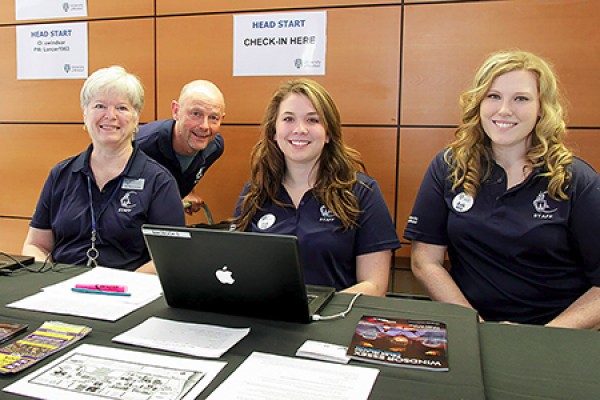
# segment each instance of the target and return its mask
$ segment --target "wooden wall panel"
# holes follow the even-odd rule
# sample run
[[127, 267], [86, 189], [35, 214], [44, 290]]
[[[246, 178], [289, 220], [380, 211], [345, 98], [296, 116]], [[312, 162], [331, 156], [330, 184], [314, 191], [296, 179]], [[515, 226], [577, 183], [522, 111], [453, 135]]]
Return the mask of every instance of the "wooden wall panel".
[[[0, 59], [0, 121], [17, 122], [82, 122], [82, 114], [79, 102], [79, 93], [83, 84], [83, 79], [67, 80], [16, 80], [16, 69], [15, 27], [0, 27], [0, 40], [6, 47], [3, 53], [9, 55]], [[154, 32], [152, 19], [133, 19], [131, 20], [99, 21], [90, 22], [88, 27], [89, 43], [89, 69], [90, 73], [99, 68], [115, 64], [119, 64], [140, 77], [145, 87], [146, 95], [146, 104], [141, 117], [142, 122], [155, 119], [154, 108]]]
[[596, 17], [600, 14], [600, 1], [529, 0], [525, 1], [514, 0], [420, 5], [405, 8], [404, 63], [402, 89], [402, 124], [407, 125], [457, 124], [459, 119], [458, 96], [469, 85], [476, 70], [487, 54], [500, 49], [511, 48], [520, 48], [538, 53], [554, 63], [570, 103], [570, 124], [576, 126], [600, 126], [600, 95], [600, 81], [596, 76], [600, 68], [600, 26]]
[[[409, 0], [404, 0], [405, 5], [412, 5], [426, 3], [444, 3], [461, 2], [465, 2], [465, 0]], [[480, 0], [466, 0], [467, 1], [482, 1]], [[523, 1], [529, 1], [527, 0], [520, 0]], [[488, 0], [482, 0], [485, 1], [490, 1]]]
[[[326, 76], [312, 77], [327, 87], [336, 101], [346, 123], [379, 124], [397, 124], [398, 90], [400, 7], [381, 7], [376, 8], [338, 9], [328, 11], [328, 47]], [[232, 77], [232, 37], [233, 15], [207, 15], [200, 16], [159, 18], [157, 24], [158, 118], [168, 118], [170, 114], [170, 101], [177, 97], [182, 84], [194, 79], [209, 79], [216, 83], [225, 94], [227, 106], [226, 123], [257, 123], [261, 120], [267, 101], [280, 82], [290, 77]], [[196, 34], [182, 37], [181, 32], [192, 31]]]
[[[221, 221], [232, 217], [239, 195], [250, 176], [249, 157], [251, 149], [258, 139], [259, 130], [258, 126], [222, 126], [221, 131], [225, 141], [225, 151], [221, 157], [209, 170], [197, 186], [196, 191], [205, 201], [209, 207], [215, 221]], [[188, 217], [188, 223], [207, 222], [201, 212], [192, 217]]]
[[154, 16], [154, 6], [155, 0], [129, 0], [125, 1], [121, 0], [88, 0], [88, 13], [91, 19], [100, 18], [126, 17], [145, 16]]
[[29, 227], [29, 220], [17, 219], [0, 218], [0, 251], [15, 254], [21, 254], [22, 247]]
[[396, 156], [398, 143], [397, 138], [397, 129], [393, 128], [352, 128], [348, 127], [343, 129], [346, 144], [360, 151], [363, 161], [367, 168], [368, 175], [377, 180], [391, 215], [394, 217], [395, 213], [396, 189]]
[[295, 1], [287, 0], [244, 0], [243, 2], [238, 0], [181, 0], [177, 1], [169, 0], [156, 0], [157, 15], [183, 14], [198, 13], [221, 12], [234, 12], [251, 10], [253, 12], [264, 12], [270, 10], [276, 10], [284, 12], [291, 9], [295, 10], [300, 9], [319, 7], [350, 6], [358, 6], [376, 4], [386, 4], [401, 5], [401, 0], [302, 0]]
[[[88, 18], [57, 19], [47, 20], [46, 21], [58, 22], [78, 20], [83, 20], [118, 17], [147, 16], [153, 16], [154, 12], [154, 0], [129, 0], [125, 1], [119, 0], [87, 0], [88, 8]], [[43, 21], [16, 21], [15, 16], [15, 0], [2, 0], [3, 5], [0, 5], [0, 24], [29, 23], [39, 23]]]
[[38, 199], [41, 190], [51, 168], [60, 161], [77, 154], [85, 149], [90, 143], [89, 137], [79, 125], [18, 125], [0, 124], [0, 147], [2, 154], [0, 158], [0, 171], [3, 186], [13, 189], [0, 191], [0, 216], [31, 217]]
[[401, 237], [413, 206], [414, 201], [424, 175], [431, 161], [437, 153], [443, 149], [453, 138], [454, 129], [446, 128], [402, 128], [400, 131], [400, 159], [398, 165], [398, 198], [397, 219], [396, 226], [399, 237]]
[[566, 141], [568, 146], [569, 146], [576, 156], [580, 157], [593, 167], [598, 172], [600, 172], [600, 129], [584, 130], [572, 129], [569, 133], [568, 137]]
[[140, 19], [105, 21], [94, 21], [89, 24], [90, 47], [89, 54], [89, 67], [90, 73], [100, 68], [112, 65], [120, 65], [138, 76], [144, 85], [145, 93], [145, 103], [143, 111], [140, 117], [140, 122], [148, 122], [156, 119], [155, 110], [155, 62], [154, 49], [155, 45], [154, 38], [154, 20], [150, 18]]

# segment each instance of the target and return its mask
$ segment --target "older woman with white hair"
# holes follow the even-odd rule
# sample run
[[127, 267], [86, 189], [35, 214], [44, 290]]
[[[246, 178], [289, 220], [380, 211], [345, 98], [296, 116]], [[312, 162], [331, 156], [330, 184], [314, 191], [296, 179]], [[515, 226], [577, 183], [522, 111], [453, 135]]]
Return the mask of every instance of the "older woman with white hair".
[[144, 272], [155, 272], [141, 232], [141, 225], [147, 223], [170, 225], [183, 225], [185, 221], [184, 214], [175, 180], [167, 170], [137, 148], [133, 141], [144, 101], [144, 91], [139, 79], [117, 65], [94, 72], [85, 82], [81, 91], [81, 105], [83, 112], [84, 128], [90, 136], [92, 144], [83, 153], [61, 162], [52, 169], [40, 196], [23, 249], [24, 254], [35, 256], [39, 262], [49, 258], [59, 263], [109, 267]]

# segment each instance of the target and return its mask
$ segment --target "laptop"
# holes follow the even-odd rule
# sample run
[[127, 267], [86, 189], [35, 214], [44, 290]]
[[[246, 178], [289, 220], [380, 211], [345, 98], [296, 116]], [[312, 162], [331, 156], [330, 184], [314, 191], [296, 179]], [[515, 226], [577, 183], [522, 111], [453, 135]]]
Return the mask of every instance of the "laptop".
[[33, 256], [27, 256], [21, 255], [11, 254], [0, 252], [0, 271], [5, 270], [12, 270], [20, 268], [29, 265], [33, 264], [35, 260]]
[[333, 296], [335, 288], [305, 285], [296, 236], [265, 234], [186, 227], [176, 227], [145, 224], [141, 229], [156, 268], [166, 301], [172, 307], [239, 315], [275, 320], [308, 323]]

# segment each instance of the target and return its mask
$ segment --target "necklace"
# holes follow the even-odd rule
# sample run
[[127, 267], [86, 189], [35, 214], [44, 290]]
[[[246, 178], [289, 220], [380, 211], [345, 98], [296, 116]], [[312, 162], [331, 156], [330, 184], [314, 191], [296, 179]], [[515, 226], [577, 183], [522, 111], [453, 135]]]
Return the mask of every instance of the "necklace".
[[112, 192], [108, 201], [104, 205], [98, 214], [97, 219], [96, 217], [93, 204], [92, 188], [90, 176], [88, 174], [87, 179], [88, 193], [91, 218], [91, 246], [86, 252], [86, 256], [88, 257], [87, 266], [90, 267], [96, 267], [98, 258], [100, 253], [96, 246], [97, 236], [97, 223], [108, 207], [116, 195], [122, 185], [123, 177], [120, 179], [118, 184]]

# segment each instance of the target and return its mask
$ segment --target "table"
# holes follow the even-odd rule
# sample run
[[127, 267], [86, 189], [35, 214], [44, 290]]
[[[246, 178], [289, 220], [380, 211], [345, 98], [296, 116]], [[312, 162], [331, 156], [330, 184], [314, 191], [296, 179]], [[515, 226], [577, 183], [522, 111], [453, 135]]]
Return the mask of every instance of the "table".
[[[113, 343], [112, 338], [153, 316], [180, 321], [220, 325], [230, 327], [251, 327], [251, 333], [221, 358], [229, 363], [198, 399], [204, 399], [254, 351], [292, 356], [305, 340], [310, 339], [345, 345], [349, 343], [356, 324], [362, 315], [377, 315], [403, 318], [430, 319], [445, 322], [448, 328], [450, 370], [445, 373], [361, 363], [351, 360], [351, 364], [378, 368], [380, 372], [369, 399], [397, 399], [490, 399], [495, 400], [568, 398], [573, 399], [589, 399], [597, 397], [600, 392], [600, 373], [592, 363], [600, 358], [600, 332], [547, 328], [523, 325], [479, 324], [475, 311], [463, 307], [421, 300], [361, 296], [345, 319], [304, 324], [265, 320], [206, 312], [169, 308], [162, 297], [115, 322], [5, 308], [6, 304], [33, 294], [43, 287], [87, 271], [82, 267], [75, 267], [64, 271], [39, 274], [21, 271], [14, 275], [0, 277], [0, 320], [29, 323], [30, 331], [48, 319], [91, 326], [94, 331], [80, 342], [117, 347], [138, 351], [174, 355], [172, 353]], [[330, 315], [345, 310], [352, 296], [338, 292], [321, 314]], [[0, 376], [0, 389], [68, 351], [67, 349], [14, 376]], [[1, 399], [19, 399], [23, 397], [1, 392]]]
[[554, 328], [546, 328], [542, 326], [494, 324], [480, 324], [480, 344], [487, 399], [512, 400], [584, 399], [588, 400], [600, 398], [600, 332], [594, 331]]

